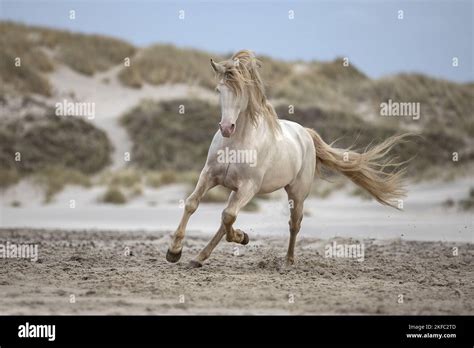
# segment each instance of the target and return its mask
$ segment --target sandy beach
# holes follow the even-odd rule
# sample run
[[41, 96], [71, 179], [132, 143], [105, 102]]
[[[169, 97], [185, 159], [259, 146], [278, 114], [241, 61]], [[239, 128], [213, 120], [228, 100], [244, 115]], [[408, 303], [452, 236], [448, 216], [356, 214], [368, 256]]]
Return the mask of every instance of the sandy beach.
[[[130, 54], [134, 65], [154, 61], [136, 86], [133, 79], [122, 81], [123, 57], [119, 55], [116, 61], [93, 40], [75, 38], [77, 47], [84, 47], [99, 55], [88, 63], [81, 49], [80, 61], [92, 71], [86, 73], [59, 54], [62, 48], [71, 49], [71, 36], [57, 33], [55, 49], [38, 43], [39, 32], [9, 24], [7, 28], [16, 36], [50, 58], [53, 70], [35, 68], [47, 77], [52, 93], [41, 94], [12, 84], [12, 95], [5, 99], [0, 117], [5, 123], [11, 118], [44, 112], [58, 103], [75, 102], [93, 104], [96, 115], [86, 121], [105, 133], [111, 144], [110, 162], [90, 173], [71, 165], [84, 161], [82, 152], [62, 170], [63, 176], [41, 176], [43, 169], [58, 165], [54, 156], [52, 162], [32, 161], [31, 172], [18, 172], [18, 180], [0, 190], [0, 315], [81, 314], [129, 315], [138, 314], [336, 314], [430, 314], [474, 314], [474, 228], [472, 216], [474, 181], [472, 174], [472, 143], [465, 110], [469, 111], [470, 87], [416, 75], [398, 75], [381, 79], [370, 79], [357, 70], [339, 66], [341, 62], [286, 62], [275, 60], [266, 64], [285, 88], [268, 95], [273, 105], [285, 107], [280, 117], [296, 120], [298, 112], [304, 121], [318, 120], [317, 127], [337, 130], [328, 141], [342, 137], [359, 138], [357, 126], [364, 125], [363, 134], [374, 134], [374, 142], [385, 133], [377, 106], [387, 99], [421, 101], [425, 108], [420, 122], [400, 122], [393, 131], [419, 131], [430, 140], [426, 145], [436, 156], [417, 157], [411, 164], [421, 163], [437, 175], [417, 176], [416, 170], [407, 179], [407, 196], [400, 211], [385, 207], [360, 195], [352, 183], [335, 189], [319, 180], [314, 181], [317, 189], [305, 201], [303, 225], [297, 240], [295, 266], [285, 267], [284, 258], [288, 244], [288, 201], [284, 191], [256, 199], [254, 209], [239, 213], [235, 226], [249, 233], [250, 244], [243, 246], [222, 241], [203, 268], [191, 269], [186, 265], [206, 244], [219, 226], [225, 199], [203, 202], [190, 220], [181, 261], [175, 265], [165, 261], [170, 232], [176, 228], [183, 211], [183, 202], [192, 190], [189, 180], [164, 180], [161, 168], [134, 161], [141, 149], [148, 149], [140, 132], [122, 122], [129, 113], [143, 120], [167, 116], [153, 103], [183, 100], [189, 117], [198, 117], [201, 113], [193, 111], [194, 99], [216, 106], [219, 98], [213, 89], [196, 79], [169, 78], [159, 82], [142, 78], [197, 64], [198, 52], [140, 48]], [[327, 247], [334, 245], [363, 247], [363, 257], [327, 257]], [[38, 261], [3, 254], [11, 245], [30, 245], [38, 248]], [[125, 196], [123, 202], [104, 201], [104, 197], [112, 188]], [[169, 157], [179, 158], [181, 148], [162, 145], [156, 148], [170, 151]], [[37, 135], [45, 147], [63, 133], [53, 129], [51, 139]], [[25, 140], [21, 136], [5, 142], [7, 158], [12, 158], [10, 144]], [[205, 63], [193, 70], [207, 69], [205, 76], [211, 76], [208, 53], [204, 51]], [[167, 125], [173, 132], [190, 123], [181, 122]], [[70, 178], [73, 173], [89, 180], [80, 184]], [[23, 157], [27, 162], [36, 145], [25, 149]], [[219, 113], [208, 111], [217, 130]], [[191, 129], [180, 140], [203, 132]], [[133, 183], [120, 183], [120, 179], [140, 177]], [[287, 105], [296, 106], [297, 114], [286, 112]], [[178, 53], [180, 58], [175, 61], [162, 58]], [[172, 173], [177, 179], [181, 167], [172, 167]], [[83, 141], [85, 145], [92, 140], [70, 133]], [[49, 187], [58, 189], [46, 200]], [[451, 156], [454, 151], [460, 155], [458, 164]], [[462, 202], [470, 201], [471, 207], [464, 210]], [[313, 99], [306, 109], [305, 95]], [[152, 122], [149, 126], [157, 132], [161, 129]], [[106, 64], [102, 67], [96, 65], [100, 57]], [[17, 38], [9, 44], [16, 49]], [[132, 163], [124, 158], [132, 153]], [[66, 138], [58, 147], [69, 143]]]
[[[296, 250], [297, 263], [292, 267], [287, 268], [283, 262], [288, 240], [280, 237], [254, 238], [250, 235], [250, 244], [243, 246], [222, 241], [203, 268], [189, 269], [187, 264], [207, 242], [207, 238], [191, 235], [186, 241], [182, 259], [178, 264], [169, 264], [165, 260], [169, 232], [120, 232], [72, 230], [4, 229], [0, 230], [0, 244], [36, 244], [38, 248], [38, 260], [7, 258], [1, 260], [0, 277], [0, 314], [209, 314], [448, 314], [472, 314], [474, 309], [474, 273], [473, 269], [474, 247], [473, 243], [407, 241], [400, 239], [384, 240], [322, 239], [299, 237]], [[352, 258], [337, 257], [329, 258], [325, 252], [334, 242], [338, 244], [364, 244], [363, 261]]]

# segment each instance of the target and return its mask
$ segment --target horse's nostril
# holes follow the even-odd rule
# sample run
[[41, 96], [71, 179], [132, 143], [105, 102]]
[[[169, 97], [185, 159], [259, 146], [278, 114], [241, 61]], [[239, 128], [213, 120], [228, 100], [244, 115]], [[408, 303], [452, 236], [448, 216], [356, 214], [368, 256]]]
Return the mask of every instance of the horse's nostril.
[[232, 124], [231, 127], [232, 131], [235, 127], [235, 124]]

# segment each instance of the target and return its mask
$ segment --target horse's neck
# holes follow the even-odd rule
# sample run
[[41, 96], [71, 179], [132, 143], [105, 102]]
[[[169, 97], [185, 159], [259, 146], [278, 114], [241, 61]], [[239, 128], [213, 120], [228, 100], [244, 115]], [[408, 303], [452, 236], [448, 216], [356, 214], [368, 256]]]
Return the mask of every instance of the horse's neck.
[[258, 120], [257, 125], [254, 124], [248, 114], [242, 113], [237, 120], [236, 125], [236, 129], [235, 133], [233, 137], [236, 141], [243, 143], [255, 142], [256, 137], [260, 137], [266, 133], [266, 127], [268, 127], [267, 122], [262, 118], [264, 117], [259, 117]]

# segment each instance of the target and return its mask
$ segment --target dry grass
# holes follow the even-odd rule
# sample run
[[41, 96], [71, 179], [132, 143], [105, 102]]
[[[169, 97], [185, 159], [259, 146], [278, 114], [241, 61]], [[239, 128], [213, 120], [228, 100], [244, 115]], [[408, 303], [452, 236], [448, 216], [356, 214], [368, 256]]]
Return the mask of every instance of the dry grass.
[[[3, 168], [14, 169], [21, 173], [30, 173], [38, 171], [43, 168], [54, 166], [59, 166], [80, 171], [87, 174], [97, 172], [106, 166], [110, 161], [110, 154], [112, 147], [106, 135], [103, 131], [96, 128], [90, 123], [78, 118], [61, 118], [51, 114], [46, 116], [28, 116], [24, 118], [15, 118], [0, 123], [0, 157]], [[21, 161], [15, 161], [15, 155], [18, 151], [21, 155]]]
[[466, 211], [470, 210], [474, 210], [474, 187], [471, 187], [469, 191], [468, 195], [466, 198], [459, 201], [459, 204], [462, 209]]
[[[110, 154], [112, 147], [105, 133], [84, 120], [76, 117], [57, 117], [52, 110], [42, 103], [33, 101], [31, 98], [25, 97], [16, 101], [24, 111], [28, 110], [22, 115], [14, 108], [10, 110], [11, 114], [1, 120], [0, 125], [0, 162], [2, 166], [0, 173], [1, 186], [5, 187], [17, 183], [24, 175], [35, 174], [42, 175], [51, 171], [51, 168], [56, 168], [54, 173], [58, 172], [58, 168], [62, 168], [67, 171], [79, 172], [86, 175], [96, 173], [109, 164], [110, 160]], [[58, 176], [58, 186], [62, 187], [67, 180], [63, 179], [64, 174]], [[53, 188], [50, 190], [53, 194], [57, 191]], [[48, 182], [48, 187], [55, 186]]]
[[[304, 109], [300, 108], [295, 109], [295, 114], [290, 119], [307, 127], [315, 129], [327, 143], [335, 142], [334, 147], [345, 148], [355, 145], [356, 149], [363, 149], [370, 144], [376, 144], [401, 131], [400, 125], [392, 123], [375, 123], [366, 121], [355, 113], [330, 110], [317, 107], [309, 107]], [[409, 177], [422, 176], [432, 168], [436, 168], [437, 174], [441, 174], [440, 169], [447, 170], [452, 167], [459, 167], [458, 163], [452, 161], [452, 152], [459, 152], [463, 159], [464, 164], [474, 161], [474, 150], [469, 144], [468, 138], [463, 134], [464, 130], [453, 128], [446, 130], [430, 124], [426, 128], [421, 130], [419, 137], [412, 137], [410, 141], [399, 144], [393, 149], [393, 153], [401, 162], [414, 158], [407, 166]], [[287, 114], [287, 108], [282, 106], [276, 109], [279, 114]]]
[[0, 168], [0, 189], [3, 189], [15, 184], [19, 182], [21, 178], [20, 174], [18, 172], [15, 168]]
[[143, 194], [143, 187], [157, 188], [176, 183], [182, 183], [192, 185], [196, 184], [200, 173], [196, 171], [182, 171], [166, 170], [162, 171], [144, 170], [141, 167], [132, 166], [121, 169], [115, 170], [107, 170], [100, 174], [95, 184], [109, 186], [119, 188], [129, 193], [133, 196], [137, 196]]
[[142, 50], [131, 62], [131, 66], [123, 68], [118, 77], [122, 83], [130, 87], [139, 88], [144, 83], [155, 85], [170, 83], [188, 83], [201, 85], [208, 88], [212, 88], [215, 83], [211, 67], [209, 63], [210, 55], [201, 51], [189, 49], [183, 49], [170, 45], [155, 45]]
[[[474, 132], [474, 84], [458, 84], [417, 74], [401, 74], [372, 81], [353, 66], [345, 67], [342, 59], [326, 62], [286, 62], [259, 56], [262, 63], [261, 73], [267, 88], [268, 95], [285, 104], [278, 108], [279, 117], [290, 119], [317, 130], [325, 140], [330, 142], [343, 137], [337, 145], [344, 147], [357, 143], [360, 148], [382, 140], [407, 128], [415, 128], [423, 136], [396, 148], [401, 160], [417, 156], [408, 168], [412, 177], [422, 175], [437, 177], [442, 169], [449, 172], [473, 161], [474, 155], [471, 139]], [[138, 50], [124, 41], [96, 35], [85, 35], [38, 27], [31, 27], [9, 22], [0, 22], [0, 93], [39, 94], [50, 95], [52, 91], [46, 75], [60, 62], [81, 73], [91, 75], [122, 63], [125, 57], [131, 57], [131, 66], [120, 71], [119, 78], [125, 85], [138, 88], [144, 84], [188, 83], [214, 88], [214, 75], [209, 65], [210, 56], [218, 60], [225, 58], [198, 50], [177, 48], [171, 45], [157, 45]], [[198, 100], [180, 100], [161, 103], [145, 102], [123, 117], [123, 123], [134, 143], [134, 162], [140, 167], [160, 171], [159, 178], [150, 178], [151, 186], [157, 187], [164, 184], [183, 180], [182, 171], [197, 171], [201, 169], [218, 120], [219, 111], [217, 107]], [[53, 165], [57, 165], [93, 174], [107, 165], [111, 147], [105, 135], [84, 121], [47, 118], [38, 123], [31, 117], [21, 121], [3, 121], [0, 125], [0, 159], [5, 165], [0, 174], [3, 178], [2, 186], [16, 182], [16, 176]], [[407, 118], [379, 118], [380, 103], [389, 100], [405, 102], [420, 102], [422, 117], [417, 121]], [[27, 160], [17, 164], [11, 160], [14, 151], [21, 151]], [[462, 163], [452, 163], [452, 152], [459, 152]], [[180, 104], [186, 105], [186, 115], [179, 115], [177, 109]], [[22, 65], [19, 69], [14, 66], [15, 57], [21, 57]], [[295, 105], [296, 114], [288, 114], [288, 104]], [[167, 170], [179, 172], [165, 174]], [[376, 117], [371, 119], [364, 112]]]
[[[5, 83], [0, 87], [2, 92], [15, 91], [22, 93], [37, 93], [49, 95], [52, 90], [45, 74], [53, 69], [56, 61], [60, 62], [83, 74], [89, 75], [122, 63], [125, 57], [131, 57], [131, 66], [122, 68], [119, 77], [123, 84], [130, 87], [139, 88], [145, 83], [156, 85], [170, 83], [185, 83], [196, 84], [212, 89], [215, 84], [214, 75], [209, 65], [209, 57], [219, 60], [225, 57], [193, 49], [186, 49], [161, 44], [138, 50], [126, 42], [112, 38], [94, 35], [85, 35], [37, 27], [30, 27], [10, 22], [0, 22], [0, 76]], [[259, 57], [262, 62], [261, 73], [267, 88], [268, 96], [300, 108], [313, 107], [347, 113], [360, 112], [359, 116], [364, 119], [363, 111], [357, 111], [362, 104], [373, 114], [379, 114], [379, 104], [390, 99], [403, 102], [421, 102], [422, 116], [417, 124], [408, 124], [414, 126], [446, 128], [449, 133], [453, 129], [461, 130], [466, 134], [474, 134], [474, 121], [471, 116], [474, 105], [474, 84], [458, 84], [417, 74], [401, 74], [372, 81], [353, 66], [345, 66], [342, 58], [327, 62], [285, 62], [263, 56]], [[408, 118], [398, 118], [394, 120], [380, 120], [390, 126], [400, 127], [407, 125]], [[16, 56], [22, 57], [22, 68], [14, 68], [13, 63]]]
[[412, 102], [420, 103], [420, 119], [415, 122], [409, 117], [390, 119], [383, 118], [383, 122], [396, 123], [397, 127], [408, 125], [422, 128], [439, 129], [445, 132], [459, 131], [466, 135], [474, 133], [474, 119], [472, 115], [474, 108], [474, 86], [466, 84], [459, 84], [418, 74], [401, 74], [394, 76], [380, 79], [363, 85], [357, 90], [358, 98], [367, 102], [377, 115], [380, 110], [380, 103], [389, 101]]
[[104, 203], [114, 204], [119, 205], [124, 204], [128, 201], [125, 195], [122, 191], [122, 190], [116, 187], [110, 186], [112, 187], [109, 187], [101, 198], [100, 201]]
[[131, 58], [135, 52], [135, 48], [131, 45], [123, 41], [107, 37], [92, 35], [87, 36], [67, 33], [64, 37], [60, 37], [58, 41], [54, 44], [59, 46], [58, 59], [65, 64], [76, 71], [90, 76], [96, 72], [103, 71], [113, 66], [123, 63], [126, 57]]
[[[134, 143], [135, 164], [145, 168], [165, 170], [200, 170], [205, 162], [209, 145], [216, 130], [216, 119], [208, 115], [218, 115], [217, 107], [198, 100], [177, 100], [160, 103], [145, 101], [123, 117], [122, 121]], [[356, 145], [356, 149], [364, 149], [367, 145], [380, 142], [401, 131], [399, 123], [369, 122], [354, 113], [316, 107], [296, 108], [294, 114], [288, 116], [287, 107], [281, 106], [276, 109], [279, 115], [318, 131], [326, 142], [338, 140], [334, 146], [344, 148]], [[431, 172], [439, 176], [441, 167], [445, 173], [451, 167], [459, 168], [460, 164], [452, 161], [452, 152], [459, 152], [464, 164], [474, 161], [474, 152], [465, 134], [465, 130], [452, 127], [448, 130], [428, 123], [421, 132], [421, 137], [413, 137], [410, 141], [401, 143], [394, 148], [394, 154], [401, 161], [415, 158], [408, 166], [408, 173], [411, 178], [419, 176], [423, 177]], [[180, 104], [186, 105], [186, 115], [179, 115], [177, 111]]]
[[[136, 165], [149, 169], [160, 170], [201, 170], [205, 162], [209, 145], [217, 128], [219, 111], [217, 106], [198, 100], [176, 100], [159, 103], [151, 101], [144, 101], [122, 117], [121, 121], [133, 142], [133, 160]], [[179, 105], [185, 105], [186, 114], [182, 115], [178, 113]]]
[[303, 72], [294, 71], [283, 80], [280, 80], [275, 87], [275, 97], [287, 100], [290, 104], [302, 106], [307, 105], [318, 105], [324, 107], [330, 107], [334, 109], [345, 110], [349, 110], [349, 105], [354, 103], [351, 97], [352, 91], [369, 79], [352, 66], [344, 66], [341, 58], [330, 62], [322, 63], [313, 62], [304, 64], [305, 68]]
[[[50, 96], [52, 87], [44, 73], [53, 71], [56, 61], [64, 64], [76, 71], [83, 74], [90, 75], [107, 69], [123, 62], [125, 57], [130, 57], [134, 55], [136, 49], [131, 45], [121, 40], [97, 35], [86, 35], [38, 27], [32, 27], [10, 22], [0, 22], [0, 76], [2, 80], [1, 92], [20, 93], [24, 94], [35, 93]], [[21, 58], [21, 67], [14, 66], [16, 56]]]
[[43, 168], [35, 173], [32, 178], [35, 183], [44, 188], [45, 194], [44, 203], [50, 203], [56, 194], [60, 192], [68, 185], [78, 185], [84, 187], [90, 187], [91, 183], [90, 178], [86, 175], [77, 170], [70, 169], [58, 166], [52, 166], [54, 167]]
[[[26, 28], [8, 23], [0, 22], [0, 75], [2, 82], [0, 85], [0, 91], [2, 94], [13, 91], [17, 91], [23, 93], [35, 93], [49, 96], [51, 93], [51, 86], [48, 80], [44, 75], [45, 72], [50, 72], [53, 68], [53, 63], [45, 53], [38, 47], [33, 46]], [[19, 62], [15, 59], [19, 59], [20, 66], [15, 65]]]
[[142, 183], [142, 176], [140, 172], [135, 168], [131, 167], [126, 168], [114, 171], [107, 171], [102, 174], [99, 180], [99, 184], [106, 185], [115, 186], [113, 187], [119, 186], [127, 188], [133, 187], [135, 185]]

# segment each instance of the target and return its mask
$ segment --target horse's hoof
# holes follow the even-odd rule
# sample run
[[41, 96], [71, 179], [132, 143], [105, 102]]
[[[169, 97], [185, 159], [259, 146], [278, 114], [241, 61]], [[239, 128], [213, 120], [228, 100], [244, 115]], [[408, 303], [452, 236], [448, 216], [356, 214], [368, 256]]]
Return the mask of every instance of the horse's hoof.
[[171, 263], [176, 263], [181, 258], [182, 252], [182, 248], [178, 253], [174, 253], [172, 252], [168, 249], [166, 256], [166, 260]]
[[199, 268], [203, 266], [204, 265], [200, 262], [196, 260], [191, 260], [189, 263], [189, 268]]
[[249, 238], [247, 234], [248, 233], [243, 232], [244, 237], [240, 244], [245, 245], [247, 245], [249, 242]]

